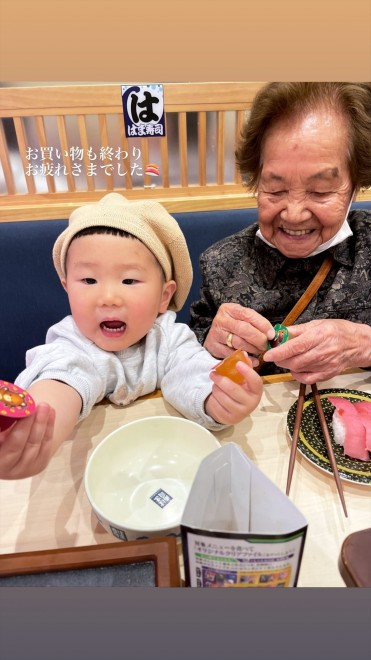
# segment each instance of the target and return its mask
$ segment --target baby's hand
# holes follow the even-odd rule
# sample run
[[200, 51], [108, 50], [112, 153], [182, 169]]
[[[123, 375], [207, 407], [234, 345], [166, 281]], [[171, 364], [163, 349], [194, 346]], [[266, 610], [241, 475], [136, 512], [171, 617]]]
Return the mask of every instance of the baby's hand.
[[214, 370], [210, 373], [210, 377], [213, 382], [212, 392], [207, 399], [205, 403], [205, 409], [206, 413], [218, 422], [222, 424], [232, 425], [241, 421], [256, 408], [261, 398], [263, 385], [260, 377], [252, 368], [252, 364], [249, 358], [245, 355], [246, 361], [239, 361], [235, 364], [234, 369], [241, 376], [242, 383], [237, 383], [226, 375], [221, 375]]
[[46, 467], [52, 452], [52, 439], [54, 427], [55, 415], [54, 409], [46, 403], [39, 403], [35, 413], [30, 417], [17, 420], [14, 424], [0, 433], [0, 479], [18, 479], [32, 476], [40, 472]]

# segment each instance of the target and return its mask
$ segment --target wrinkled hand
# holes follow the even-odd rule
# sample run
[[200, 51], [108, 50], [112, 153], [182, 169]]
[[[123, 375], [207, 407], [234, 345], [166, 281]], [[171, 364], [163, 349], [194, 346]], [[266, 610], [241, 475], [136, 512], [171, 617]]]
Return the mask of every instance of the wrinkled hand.
[[371, 328], [365, 325], [337, 319], [315, 320], [305, 323], [288, 327], [290, 340], [280, 346], [267, 351], [263, 358], [265, 362], [273, 362], [280, 367], [290, 370], [293, 377], [301, 383], [310, 384], [329, 379], [342, 372], [345, 368], [367, 366], [371, 361]]
[[240, 385], [233, 382], [230, 378], [216, 374], [213, 370], [210, 374], [210, 377], [213, 382], [212, 392], [206, 401], [205, 406], [205, 412], [216, 421], [222, 424], [233, 425], [241, 421], [256, 408], [261, 398], [263, 386], [262, 381], [258, 374], [249, 366], [240, 360], [236, 365], [236, 370], [244, 376], [244, 383]]
[[0, 479], [17, 479], [32, 476], [42, 471], [48, 463], [52, 450], [52, 439], [55, 417], [54, 409], [44, 402], [37, 406], [35, 413], [30, 417], [18, 420], [11, 426], [0, 433]]
[[[220, 307], [213, 321], [205, 341], [204, 346], [212, 355], [218, 358], [224, 358], [231, 354], [234, 350], [239, 349], [243, 350], [254, 355], [258, 355], [267, 348], [267, 338], [271, 340], [274, 336], [274, 330], [270, 322], [257, 312], [253, 310], [234, 303], [224, 303]], [[229, 333], [233, 335], [232, 340], [233, 348], [228, 347], [226, 343]]]

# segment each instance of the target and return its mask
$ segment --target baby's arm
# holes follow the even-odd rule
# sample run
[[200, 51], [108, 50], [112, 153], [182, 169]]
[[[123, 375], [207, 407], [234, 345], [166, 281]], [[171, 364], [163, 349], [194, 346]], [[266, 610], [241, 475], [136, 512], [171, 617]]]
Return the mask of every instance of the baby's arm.
[[236, 365], [236, 369], [244, 378], [244, 382], [240, 384], [235, 383], [229, 378], [216, 373], [212, 370], [210, 377], [214, 384], [211, 393], [205, 403], [205, 412], [219, 423], [224, 424], [232, 425], [241, 421], [256, 408], [261, 398], [263, 389], [261, 377], [249, 366], [240, 360]]
[[80, 414], [81, 406], [81, 398], [76, 390], [62, 382], [51, 380], [42, 380], [31, 385], [28, 390], [37, 405], [36, 411], [31, 417], [19, 420], [11, 427], [0, 433], [0, 479], [17, 479], [32, 476], [40, 472], [45, 468], [53, 454], [64, 440], [68, 438], [77, 422]]

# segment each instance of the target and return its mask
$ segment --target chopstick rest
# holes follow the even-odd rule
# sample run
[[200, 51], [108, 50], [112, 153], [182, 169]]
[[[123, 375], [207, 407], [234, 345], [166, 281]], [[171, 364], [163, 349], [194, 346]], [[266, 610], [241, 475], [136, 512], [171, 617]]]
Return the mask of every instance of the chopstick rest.
[[[317, 414], [319, 420], [326, 445], [327, 450], [335, 481], [342, 505], [346, 517], [348, 516], [345, 501], [343, 490], [339, 474], [327, 424], [317, 386], [316, 384], [312, 384], [311, 387]], [[289, 494], [294, 466], [303, 410], [305, 397], [306, 385], [301, 382], [300, 386], [296, 413], [295, 418], [290, 455], [288, 474], [286, 489], [286, 494]]]

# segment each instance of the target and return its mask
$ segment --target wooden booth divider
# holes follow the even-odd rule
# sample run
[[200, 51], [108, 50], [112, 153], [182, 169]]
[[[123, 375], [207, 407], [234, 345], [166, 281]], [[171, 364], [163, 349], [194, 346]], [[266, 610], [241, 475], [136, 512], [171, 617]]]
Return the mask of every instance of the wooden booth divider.
[[[122, 105], [121, 84], [100, 84], [17, 87], [0, 88], [0, 221], [67, 218], [73, 209], [82, 204], [98, 200], [107, 192], [117, 190], [130, 199], [157, 199], [171, 212], [213, 210], [256, 207], [256, 199], [243, 185], [235, 165], [234, 154], [244, 119], [257, 92], [265, 83], [253, 82], [219, 83], [164, 83], [165, 136], [126, 137]], [[151, 164], [158, 168], [158, 177], [151, 176], [145, 169]], [[357, 195], [359, 201], [371, 199], [371, 189]]]
[[[126, 138], [125, 133], [120, 84], [71, 85], [7, 88], [0, 89], [0, 151], [3, 180], [0, 190], [0, 220], [19, 220], [65, 218], [78, 205], [101, 198], [107, 191], [118, 190], [130, 199], [147, 198], [160, 200], [170, 212], [252, 207], [256, 205], [254, 196], [247, 193], [234, 164], [234, 152], [244, 118], [256, 93], [263, 83], [166, 83], [164, 87], [164, 99], [166, 136]], [[144, 172], [150, 163], [158, 164], [160, 175], [156, 180]], [[122, 167], [119, 176], [113, 176], [113, 165]], [[99, 165], [99, 177], [92, 175], [93, 165]], [[226, 173], [226, 160], [233, 163], [231, 172]], [[91, 163], [91, 154], [100, 156], [99, 162]], [[142, 176], [134, 176], [140, 167]]]

